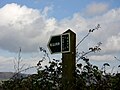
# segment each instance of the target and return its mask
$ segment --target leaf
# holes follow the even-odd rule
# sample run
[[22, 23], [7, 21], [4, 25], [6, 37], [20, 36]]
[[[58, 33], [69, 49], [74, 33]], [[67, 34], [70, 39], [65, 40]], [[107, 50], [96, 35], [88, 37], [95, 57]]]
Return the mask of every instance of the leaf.
[[44, 49], [41, 47], [39, 47], [40, 51], [42, 51]]
[[111, 66], [107, 63], [104, 63], [103, 66]]
[[77, 69], [76, 72], [79, 73], [81, 72]]
[[89, 73], [86, 72], [82, 72], [82, 76], [84, 77]]
[[83, 67], [89, 70], [91, 68], [87, 65], [86, 65]]
[[90, 32], [92, 32], [91, 28], [89, 31]]
[[120, 65], [117, 66], [120, 67]]
[[77, 67], [81, 69], [82, 65], [81, 63], [76, 65], [78, 66]]
[[98, 67], [97, 66], [93, 66], [94, 69], [98, 70]]
[[87, 58], [82, 59], [86, 62], [88, 62], [90, 60]]
[[91, 48], [89, 48], [90, 51], [94, 51], [93, 50], [92, 46]]

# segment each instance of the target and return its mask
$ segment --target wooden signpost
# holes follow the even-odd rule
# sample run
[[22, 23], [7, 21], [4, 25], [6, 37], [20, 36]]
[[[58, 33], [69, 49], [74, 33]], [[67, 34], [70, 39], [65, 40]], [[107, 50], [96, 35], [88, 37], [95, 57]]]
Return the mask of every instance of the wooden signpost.
[[75, 49], [76, 45], [76, 34], [72, 31], [70, 29], [68, 30], [62, 34], [61, 35], [53, 36], [51, 37], [49, 41], [48, 46], [49, 49], [52, 54], [56, 53], [60, 53], [61, 51], [62, 55], [62, 83], [63, 87], [62, 85], [62, 90], [75, 90], [75, 72], [76, 58], [75, 60], [76, 56], [76, 47]]
[[70, 52], [68, 53], [62, 53], [62, 65], [63, 63], [62, 70], [62, 76], [63, 90], [75, 90], [75, 68], [76, 62], [75, 58], [76, 54], [76, 47], [75, 49], [76, 45], [76, 35], [73, 31], [69, 30], [68, 30], [65, 32], [63, 33], [70, 33]]

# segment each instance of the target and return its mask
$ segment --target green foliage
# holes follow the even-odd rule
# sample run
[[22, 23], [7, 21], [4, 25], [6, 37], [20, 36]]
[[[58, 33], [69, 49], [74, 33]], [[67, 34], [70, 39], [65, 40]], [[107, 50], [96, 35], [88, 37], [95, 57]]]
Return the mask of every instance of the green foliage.
[[[49, 64], [48, 66], [42, 67], [40, 63], [38, 66], [38, 70], [37, 74], [29, 75], [28, 77], [20, 78], [13, 78], [7, 81], [3, 81], [3, 83], [1, 87], [4, 90], [62, 90], [62, 65], [60, 61], [58, 60], [53, 59]], [[75, 85], [77, 90], [119, 90], [120, 86], [119, 87], [120, 81], [120, 74], [118, 73], [114, 75], [112, 74], [104, 73], [104, 71], [99, 70], [99, 68], [97, 66], [93, 65], [90, 63], [88, 58], [83, 57], [83, 61], [84, 60], [86, 64], [84, 66], [80, 63], [79, 62], [76, 66], [76, 73], [75, 75], [76, 81]], [[109, 64], [107, 63], [105, 63], [104, 66], [109, 66]]]
[[39, 64], [38, 69], [38, 73], [36, 74], [34, 74], [24, 78], [13, 78], [7, 81], [4, 81], [2, 85], [3, 90], [57, 90], [55, 89], [61, 88], [61, 83], [62, 85], [61, 81], [62, 75], [62, 68], [61, 64], [62, 66], [61, 62], [58, 62], [58, 60], [53, 60], [53, 61], [49, 63], [49, 66], [45, 66], [43, 70], [41, 64]]

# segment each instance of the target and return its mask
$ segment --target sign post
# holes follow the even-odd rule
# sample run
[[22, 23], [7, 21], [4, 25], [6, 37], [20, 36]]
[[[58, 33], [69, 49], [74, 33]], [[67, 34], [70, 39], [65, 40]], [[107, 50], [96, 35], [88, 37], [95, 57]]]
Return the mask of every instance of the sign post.
[[51, 37], [48, 43], [48, 47], [52, 55], [53, 54], [58, 53], [62, 53], [62, 90], [75, 90], [75, 72], [76, 58], [75, 60], [76, 56], [76, 47], [75, 49], [76, 45], [76, 34], [72, 31], [70, 29], [68, 30], [62, 34], [61, 35], [51, 36]]
[[64, 35], [66, 33], [70, 33], [70, 52], [66, 53], [62, 53], [62, 66], [63, 64], [62, 69], [62, 78], [63, 90], [75, 90], [75, 84], [76, 86], [75, 81], [75, 72], [76, 58], [75, 60], [76, 56], [76, 47], [75, 49], [76, 45], [76, 34], [72, 31], [70, 29], [68, 30], [65, 32], [64, 31]]

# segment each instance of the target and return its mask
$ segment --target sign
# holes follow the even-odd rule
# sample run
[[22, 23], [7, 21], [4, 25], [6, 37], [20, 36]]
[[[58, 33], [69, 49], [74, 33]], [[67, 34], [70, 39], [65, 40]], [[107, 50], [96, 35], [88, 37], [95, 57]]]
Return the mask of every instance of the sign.
[[66, 34], [62, 34], [62, 51], [63, 53], [68, 52], [70, 52], [70, 34], [68, 33]]
[[49, 40], [48, 45], [47, 45], [51, 53], [51, 54], [56, 53], [65, 53], [70, 52], [70, 33], [66, 33], [64, 34], [53, 36], [51, 36]]
[[51, 36], [49, 42], [48, 43], [48, 47], [52, 55], [52, 53], [57, 53], [61, 52], [61, 35], [56, 35], [58, 36]]

